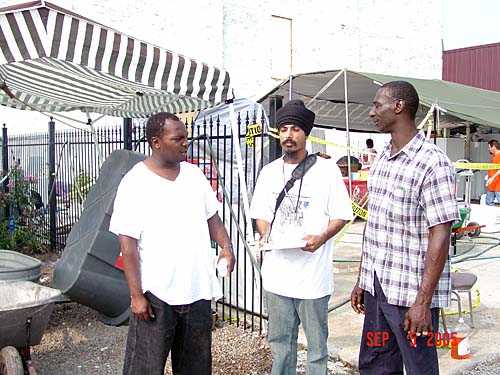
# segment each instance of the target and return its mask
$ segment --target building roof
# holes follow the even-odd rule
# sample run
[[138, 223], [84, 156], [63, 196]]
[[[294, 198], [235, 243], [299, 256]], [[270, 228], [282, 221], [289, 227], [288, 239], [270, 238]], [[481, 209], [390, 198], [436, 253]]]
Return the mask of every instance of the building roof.
[[442, 76], [443, 80], [459, 83], [479, 88], [496, 91], [500, 91], [500, 43], [489, 44], [450, 50], [443, 52], [443, 59]]

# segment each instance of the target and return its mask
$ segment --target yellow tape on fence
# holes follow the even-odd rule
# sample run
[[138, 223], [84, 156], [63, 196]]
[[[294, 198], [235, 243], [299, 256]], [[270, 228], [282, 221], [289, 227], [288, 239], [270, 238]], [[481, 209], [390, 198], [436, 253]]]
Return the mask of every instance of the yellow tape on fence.
[[[356, 153], [362, 154], [366, 154], [371, 155], [372, 153], [366, 150], [339, 144], [311, 136], [308, 136], [307, 139], [308, 140], [315, 143], [332, 146], [335, 147], [344, 149], [349, 150]], [[273, 128], [269, 128], [268, 136], [278, 139], [279, 139], [278, 130], [279, 129]]]
[[361, 218], [366, 221], [368, 218], [368, 211], [357, 204], [356, 202], [352, 201], [351, 201], [353, 212], [355, 215]]
[[250, 147], [254, 147], [254, 137], [261, 134], [262, 132], [262, 127], [260, 123], [255, 123], [257, 124], [248, 125], [247, 128], [247, 132], [245, 136], [246, 142], [246, 144]]
[[[453, 165], [456, 169], [464, 169], [485, 170], [500, 169], [500, 164], [484, 163], [472, 163], [454, 162]], [[349, 150], [356, 153], [363, 154], [373, 154], [366, 150], [361, 149], [349, 146], [339, 144], [331, 142], [311, 136], [308, 136], [307, 139], [312, 142], [331, 146], [344, 149]], [[279, 139], [278, 129], [274, 128], [269, 128], [269, 132], [268, 135], [274, 138]]]
[[472, 163], [454, 162], [453, 165], [456, 169], [468, 169], [481, 170], [485, 170], [500, 169], [500, 164], [484, 163]]

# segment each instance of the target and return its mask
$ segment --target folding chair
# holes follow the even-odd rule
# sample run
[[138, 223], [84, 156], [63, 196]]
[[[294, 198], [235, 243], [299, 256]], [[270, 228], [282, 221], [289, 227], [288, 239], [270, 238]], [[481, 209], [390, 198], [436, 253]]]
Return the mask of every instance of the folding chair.
[[[451, 292], [456, 298], [455, 300], [452, 296], [452, 301], [457, 301], [458, 307], [459, 319], [462, 314], [462, 308], [460, 292], [467, 292], [469, 300], [470, 328], [474, 328], [473, 314], [472, 297], [472, 293], [471, 291], [477, 280], [477, 276], [471, 273], [453, 272], [451, 274]], [[445, 309], [441, 308], [441, 315], [443, 327], [446, 332], [447, 329], [444, 310]]]

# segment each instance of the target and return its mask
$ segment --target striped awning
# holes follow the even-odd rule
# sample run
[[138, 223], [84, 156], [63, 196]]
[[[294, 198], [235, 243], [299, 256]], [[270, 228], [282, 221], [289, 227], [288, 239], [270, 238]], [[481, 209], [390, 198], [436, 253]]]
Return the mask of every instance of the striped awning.
[[79, 110], [90, 113], [132, 118], [143, 117], [162, 111], [177, 113], [194, 111], [209, 107], [226, 100], [229, 90], [230, 79], [227, 72], [134, 38], [43, 0], [0, 9], [0, 104], [14, 108], [52, 112]]

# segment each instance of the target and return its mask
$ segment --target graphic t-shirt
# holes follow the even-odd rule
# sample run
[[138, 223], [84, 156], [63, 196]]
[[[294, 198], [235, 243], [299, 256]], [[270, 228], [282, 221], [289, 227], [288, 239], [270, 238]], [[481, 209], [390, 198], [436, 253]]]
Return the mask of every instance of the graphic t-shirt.
[[[296, 181], [293, 187], [284, 198], [277, 212], [271, 234], [272, 243], [298, 243], [305, 235], [317, 235], [324, 231], [332, 219], [350, 220], [352, 216], [351, 204], [338, 166], [331, 160], [319, 158], [302, 180]], [[331, 239], [313, 253], [303, 251], [301, 248], [288, 248], [265, 252], [262, 269], [263, 285], [266, 290], [283, 296], [305, 299], [321, 298], [332, 293], [333, 287], [333, 240]], [[251, 204], [251, 218], [272, 221], [276, 200], [296, 165], [284, 163], [281, 158], [264, 167], [260, 173]]]

